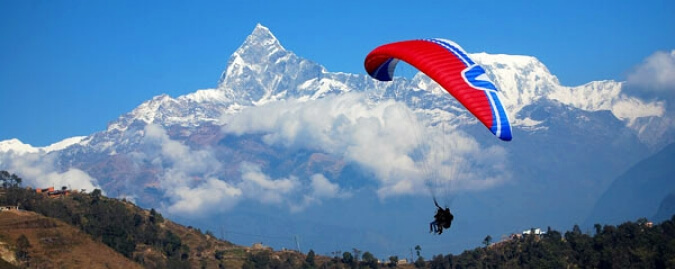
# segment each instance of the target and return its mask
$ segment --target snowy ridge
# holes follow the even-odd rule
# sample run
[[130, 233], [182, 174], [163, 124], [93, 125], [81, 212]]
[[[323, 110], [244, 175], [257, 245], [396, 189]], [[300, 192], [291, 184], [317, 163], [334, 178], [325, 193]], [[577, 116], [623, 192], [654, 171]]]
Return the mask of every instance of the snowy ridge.
[[609, 80], [605, 81], [595, 81], [579, 86], [573, 87], [561, 86], [556, 76], [552, 75], [543, 63], [534, 57], [529, 56], [477, 53], [470, 56], [485, 67], [491, 77], [498, 85], [504, 97], [503, 102], [511, 114], [511, 118], [515, 120], [516, 124], [525, 124], [522, 119], [515, 116], [524, 107], [542, 98], [554, 100], [573, 107], [588, 111], [610, 110], [618, 119], [627, 120], [629, 126], [636, 118], [654, 116], [661, 117], [665, 109], [663, 102], [646, 102], [634, 97], [627, 96], [621, 92], [623, 83]]
[[638, 118], [651, 116], [662, 117], [665, 111], [665, 104], [662, 102], [645, 102], [637, 98], [628, 96], [622, 93], [621, 89], [624, 83], [611, 81], [595, 81], [576, 87], [559, 87], [549, 95], [549, 98], [584, 110], [590, 111], [609, 110], [618, 118], [629, 122], [629, 126]]
[[42, 153], [44, 154], [56, 151], [60, 151], [73, 145], [81, 143], [87, 136], [77, 136], [75, 137], [67, 138], [63, 140], [44, 147], [33, 147], [32, 145], [23, 143], [18, 139], [11, 139], [3, 141], [0, 141], [0, 153], [8, 153], [12, 152], [15, 154], [38, 153]]
[[195, 103], [212, 102], [223, 103], [223, 104], [231, 102], [231, 99], [226, 96], [224, 92], [213, 89], [204, 89], [196, 91], [196, 92], [181, 96], [177, 99], [181, 100], [183, 99], [188, 102], [197, 102]]
[[39, 152], [39, 148], [26, 144], [15, 138], [14, 139], [4, 140], [5, 141], [0, 141], [0, 152], [4, 152], [3, 153], [12, 151], [16, 154], [34, 153], [38, 153]]
[[227, 92], [222, 91], [215, 89], [203, 89], [192, 93], [173, 98], [167, 95], [162, 95], [156, 96], [152, 99], [141, 104], [131, 112], [122, 116], [116, 121], [109, 124], [108, 131], [116, 130], [121, 132], [127, 130], [128, 127], [135, 122], [142, 122], [145, 124], [151, 124], [153, 123], [165, 125], [197, 126], [204, 122], [217, 122], [223, 111], [223, 109], [232, 103], [232, 98], [227, 96]]
[[67, 138], [61, 141], [39, 149], [43, 150], [45, 152], [49, 152], [58, 151], [62, 150], [76, 144], [80, 144], [87, 136], [77, 136], [75, 137]]

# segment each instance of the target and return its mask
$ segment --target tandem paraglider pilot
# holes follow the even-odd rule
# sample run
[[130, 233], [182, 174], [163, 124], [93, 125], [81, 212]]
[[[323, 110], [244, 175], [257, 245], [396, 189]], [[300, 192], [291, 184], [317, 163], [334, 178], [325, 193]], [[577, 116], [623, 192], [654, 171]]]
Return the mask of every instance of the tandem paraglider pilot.
[[439, 206], [434, 198], [434, 202], [437, 208], [437, 211], [434, 217], [434, 221], [430, 222], [430, 233], [442, 234], [443, 229], [449, 229], [454, 218], [448, 207], [443, 208]]

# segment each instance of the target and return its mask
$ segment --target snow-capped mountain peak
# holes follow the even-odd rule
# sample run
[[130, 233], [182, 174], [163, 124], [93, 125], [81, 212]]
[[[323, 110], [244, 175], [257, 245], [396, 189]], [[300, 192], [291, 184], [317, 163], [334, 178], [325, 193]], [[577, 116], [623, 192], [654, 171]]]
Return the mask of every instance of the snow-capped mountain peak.
[[270, 48], [274, 48], [284, 50], [277, 38], [273, 34], [268, 28], [258, 23], [254, 29], [251, 35], [249, 35], [242, 46], [242, 47], [257, 46]]
[[489, 54], [484, 53], [479, 53], [471, 54], [471, 57], [488, 70], [490, 77], [496, 82], [504, 97], [503, 103], [511, 112], [515, 114], [523, 108], [539, 99], [547, 96], [560, 84], [556, 76], [552, 75], [549, 71], [547, 67], [536, 58], [531, 56], [498, 54]]
[[246, 39], [240, 48], [235, 51], [230, 58], [226, 69], [221, 76], [218, 89], [224, 92], [226, 96], [232, 96], [233, 102], [245, 105], [262, 104], [275, 100], [284, 99], [288, 91], [293, 91], [301, 84], [308, 80], [320, 77], [326, 72], [323, 67], [313, 62], [299, 57], [293, 53], [284, 49], [274, 35], [265, 27], [258, 24], [252, 33]]
[[265, 70], [260, 70], [262, 66], [258, 63], [268, 63], [264, 60], [268, 60], [276, 54], [280, 55], [286, 55], [286, 51], [275, 36], [271, 33], [269, 29], [259, 24], [257, 24], [253, 32], [247, 37], [242, 45], [233, 53], [228, 62], [227, 68], [223, 73], [219, 82], [219, 84], [225, 83], [228, 77], [231, 78], [243, 75], [247, 70], [247, 68], [251, 69], [256, 72], [260, 72]]

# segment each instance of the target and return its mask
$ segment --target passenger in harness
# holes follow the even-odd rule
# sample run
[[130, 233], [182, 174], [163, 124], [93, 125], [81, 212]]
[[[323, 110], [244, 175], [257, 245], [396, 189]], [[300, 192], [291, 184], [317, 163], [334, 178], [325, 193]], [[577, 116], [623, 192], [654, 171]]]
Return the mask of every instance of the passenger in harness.
[[437, 211], [434, 217], [434, 221], [430, 223], [430, 233], [442, 234], [444, 228], [449, 229], [454, 218], [448, 207], [443, 208], [439, 206], [435, 198], [434, 199], [434, 203], [437, 207]]

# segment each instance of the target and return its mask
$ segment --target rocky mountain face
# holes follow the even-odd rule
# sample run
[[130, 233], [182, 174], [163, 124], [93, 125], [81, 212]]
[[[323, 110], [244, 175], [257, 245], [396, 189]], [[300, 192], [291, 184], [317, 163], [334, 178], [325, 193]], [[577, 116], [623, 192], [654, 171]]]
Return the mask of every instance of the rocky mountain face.
[[[216, 88], [200, 90], [179, 97], [157, 96], [109, 124], [106, 130], [47, 148], [34, 148], [14, 140], [0, 142], [0, 169], [15, 171], [32, 184], [74, 184], [82, 182], [101, 188], [110, 196], [125, 197], [143, 207], [160, 209], [165, 215], [205, 229], [230, 231], [227, 240], [243, 244], [265, 240], [275, 247], [289, 247], [302, 237], [304, 246], [322, 253], [335, 250], [364, 249], [380, 255], [406, 255], [409, 246], [420, 244], [433, 253], [457, 252], [478, 245], [487, 233], [495, 237], [535, 227], [551, 226], [563, 230], [583, 221], [605, 189], [627, 169], [675, 140], [673, 121], [665, 117], [663, 102], [646, 102], [622, 93], [622, 82], [598, 81], [574, 87], [563, 86], [535, 57], [511, 55], [470, 54], [498, 85], [514, 126], [514, 140], [506, 143], [497, 140], [439, 86], [421, 73], [411, 78], [397, 78], [392, 82], [378, 82], [363, 74], [334, 73], [285, 49], [266, 27], [258, 25], [238, 50], [232, 54]], [[430, 194], [443, 196], [457, 218], [446, 240], [424, 234], [433, 212]], [[450, 190], [428, 192], [432, 185], [441, 185]], [[411, 140], [427, 143], [419, 150], [410, 145]], [[437, 164], [431, 156], [444, 155]], [[40, 180], [40, 174], [49, 174], [49, 180]]]

